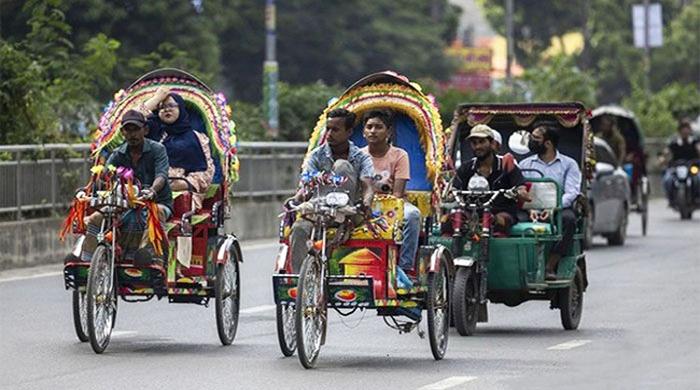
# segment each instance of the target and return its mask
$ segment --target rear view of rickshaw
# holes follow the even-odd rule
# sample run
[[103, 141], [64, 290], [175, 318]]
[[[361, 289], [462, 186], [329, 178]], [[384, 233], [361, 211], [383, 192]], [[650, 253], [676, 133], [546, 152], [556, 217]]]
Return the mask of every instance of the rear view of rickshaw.
[[[477, 322], [488, 322], [487, 302], [504, 304], [512, 307], [531, 300], [549, 301], [551, 308], [560, 310], [561, 324], [566, 329], [577, 329], [581, 318], [584, 292], [587, 286], [585, 254], [582, 247], [583, 233], [587, 225], [584, 195], [578, 201], [576, 228], [572, 248], [559, 260], [555, 280], [546, 280], [546, 260], [553, 246], [562, 239], [562, 189], [560, 184], [538, 171], [533, 170], [526, 175], [526, 185], [533, 200], [521, 204], [517, 222], [507, 234], [492, 232], [492, 204], [501, 195], [515, 200], [515, 188], [496, 190], [489, 188], [488, 180], [475, 174], [464, 190], [446, 189], [442, 195], [444, 216], [440, 224], [435, 225], [429, 243], [449, 248], [455, 269], [452, 303], [454, 323], [461, 336], [474, 334]], [[500, 132], [505, 141], [498, 153], [504, 153], [503, 164], [512, 163], [513, 155], [523, 157], [532, 154], [527, 147], [530, 132], [535, 124], [545, 122], [558, 128], [560, 136], [558, 150], [578, 162], [583, 175], [580, 192], [585, 194], [590, 170], [592, 142], [585, 108], [579, 103], [534, 103], [530, 104], [467, 104], [460, 106], [452, 127], [454, 144], [449, 148], [457, 165], [469, 162], [473, 154], [466, 138], [474, 126], [484, 124]], [[529, 220], [532, 211], [543, 218], [536, 220]]]
[[[410, 289], [399, 288], [397, 281], [397, 264], [402, 242], [403, 200], [389, 195], [375, 195], [371, 215], [359, 223], [349, 224], [348, 217], [357, 216], [357, 209], [348, 202], [348, 195], [336, 189], [328, 193], [319, 193], [319, 183], [341, 183], [343, 179], [323, 172], [312, 172], [301, 179], [311, 195], [309, 200], [283, 216], [280, 231], [280, 251], [275, 263], [273, 279], [274, 297], [277, 308], [277, 326], [279, 343], [283, 354], [288, 357], [297, 352], [304, 368], [314, 367], [327, 330], [329, 308], [344, 317], [358, 311], [373, 309], [392, 328], [404, 334], [416, 329], [422, 338], [421, 323], [425, 316], [432, 355], [437, 360], [443, 359], [447, 346], [449, 323], [451, 266], [443, 248], [427, 245], [427, 230], [422, 232], [420, 246], [411, 270], [405, 271], [416, 281]], [[422, 219], [428, 222], [420, 226], [429, 226], [435, 214], [440, 183], [438, 175], [443, 156], [443, 135], [440, 117], [435, 104], [420, 91], [420, 87], [394, 72], [382, 72], [365, 77], [352, 86], [324, 110], [310, 138], [309, 153], [326, 141], [326, 113], [341, 107], [360, 116], [365, 112], [376, 109], [389, 109], [394, 111], [392, 144], [409, 152], [411, 179], [407, 183], [407, 199], [420, 209]], [[299, 218], [305, 219], [314, 225], [310, 249], [299, 270], [293, 270], [289, 240], [292, 223]], [[351, 139], [355, 145], [364, 146], [366, 142], [362, 135], [362, 124], [356, 124]]]
[[624, 169], [628, 176], [631, 190], [631, 203], [630, 211], [640, 213], [642, 233], [645, 237], [647, 233], [650, 187], [646, 166], [646, 154], [644, 148], [644, 142], [642, 130], [633, 112], [612, 104], [599, 107], [592, 111], [590, 122], [593, 133], [597, 135], [600, 133], [602, 122], [610, 118], [625, 141], [625, 154], [622, 159]]
[[[61, 235], [71, 232], [77, 236], [72, 255], [66, 258], [64, 269], [65, 288], [73, 290], [73, 314], [76, 333], [80, 341], [89, 341], [95, 353], [102, 353], [108, 346], [116, 318], [118, 297], [127, 302], [142, 302], [157, 298], [167, 298], [170, 303], [192, 303], [206, 306], [214, 299], [218, 334], [223, 345], [232, 344], [237, 329], [240, 292], [239, 263], [242, 259], [239, 243], [235, 235], [225, 233], [224, 221], [229, 218], [228, 207], [230, 185], [237, 180], [238, 162], [236, 155], [235, 125], [230, 118], [230, 109], [223, 95], [217, 94], [194, 76], [176, 69], [161, 69], [144, 75], [126, 89], [118, 92], [103, 113], [92, 144], [94, 163], [90, 182], [82, 189], [74, 201]], [[105, 165], [105, 157], [124, 140], [119, 130], [122, 115], [150, 98], [161, 85], [184, 98], [193, 129], [208, 136], [215, 168], [213, 181], [203, 199], [201, 208], [195, 208], [192, 183], [187, 183], [188, 190], [173, 194], [173, 214], [164, 227], [158, 222], [156, 202], [140, 197], [141, 186], [132, 169]], [[145, 222], [149, 240], [156, 254], [165, 259], [163, 263], [156, 261], [144, 264], [136, 260], [134, 255], [132, 222], [140, 219]], [[84, 217], [98, 211], [104, 217], [96, 236], [98, 244], [89, 262], [80, 258], [86, 231]], [[127, 223], [126, 214], [138, 215]]]

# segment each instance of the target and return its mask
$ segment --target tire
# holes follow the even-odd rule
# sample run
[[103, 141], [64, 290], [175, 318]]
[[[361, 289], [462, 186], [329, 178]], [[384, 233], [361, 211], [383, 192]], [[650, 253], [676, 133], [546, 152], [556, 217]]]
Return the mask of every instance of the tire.
[[89, 341], [87, 326], [87, 312], [86, 293], [73, 290], [72, 297], [72, 304], [73, 322], [76, 335], [81, 342], [85, 342]]
[[[112, 254], [110, 248], [104, 245], [98, 245], [93, 255], [88, 276], [88, 280], [86, 293], [87, 303], [87, 325], [89, 340], [92, 347], [95, 353], [99, 354], [103, 353], [110, 341], [112, 331], [114, 324], [116, 313], [116, 283], [114, 275], [114, 269], [110, 267], [110, 257]], [[111, 289], [108, 287], [111, 283]]]
[[686, 186], [681, 186], [677, 189], [676, 198], [676, 203], [678, 210], [680, 214], [681, 220], [688, 220], [692, 218], [692, 212], [687, 203], [686, 194]]
[[479, 306], [476, 302], [477, 288], [475, 280], [475, 276], [472, 269], [463, 267], [459, 267], [455, 275], [452, 299], [452, 307], [455, 326], [458, 332], [462, 336], [470, 336], [474, 334], [477, 325]]
[[559, 289], [558, 294], [559, 305], [561, 322], [564, 329], [569, 330], [574, 330], [578, 328], [583, 310], [583, 279], [582, 272], [577, 265], [575, 277], [574, 278], [570, 286], [566, 288]]
[[287, 357], [294, 355], [296, 348], [295, 316], [294, 305], [288, 304], [284, 305], [279, 303], [276, 307], [276, 318], [277, 332], [279, 345], [283, 355]]
[[240, 300], [240, 291], [239, 258], [238, 251], [233, 247], [226, 263], [217, 265], [215, 284], [215, 305], [217, 329], [220, 341], [224, 345], [231, 345], [235, 337], [239, 318]]
[[626, 239], [626, 234], [628, 222], [629, 215], [628, 214], [627, 206], [625, 206], [625, 210], [623, 212], [623, 217], [618, 227], [617, 231], [616, 231], [607, 237], [608, 245], [613, 246], [623, 246]]
[[450, 318], [450, 280], [446, 258], [443, 255], [440, 260], [439, 269], [437, 272], [431, 272], [428, 276], [428, 286], [426, 307], [427, 311], [428, 331], [431, 351], [435, 360], [441, 360], [444, 356], [447, 350]]
[[309, 369], [314, 367], [319, 354], [325, 327], [326, 317], [323, 276], [321, 272], [321, 262], [318, 257], [309, 255], [305, 259], [302, 265], [298, 281], [295, 317], [295, 326], [297, 350], [300, 362], [304, 368]]
[[641, 194], [641, 213], [642, 235], [645, 236], [647, 235], [648, 225], [648, 218], [649, 208], [648, 203], [649, 201], [648, 184], [643, 184]]

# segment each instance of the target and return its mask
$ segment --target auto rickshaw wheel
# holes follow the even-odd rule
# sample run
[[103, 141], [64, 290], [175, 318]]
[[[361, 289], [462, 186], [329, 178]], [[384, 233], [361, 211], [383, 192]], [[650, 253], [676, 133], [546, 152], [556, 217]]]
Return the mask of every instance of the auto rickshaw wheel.
[[73, 291], [72, 298], [72, 305], [73, 321], [76, 334], [78, 338], [81, 342], [85, 342], [90, 341], [87, 332], [87, 311], [86, 294], [85, 292], [81, 292], [76, 289]]
[[558, 290], [558, 300], [562, 325], [567, 330], [574, 330], [578, 328], [583, 310], [583, 276], [581, 269], [577, 266], [575, 275], [570, 286]]
[[472, 269], [464, 267], [459, 267], [456, 273], [454, 280], [452, 308], [456, 329], [461, 336], [471, 336], [475, 331], [477, 325], [479, 306], [477, 300], [477, 294], [478, 290], [476, 284], [475, 275]]
[[319, 354], [322, 342], [322, 335], [325, 325], [326, 317], [323, 276], [320, 258], [310, 255], [305, 258], [301, 268], [298, 280], [295, 317], [296, 342], [299, 359], [303, 367], [308, 369], [313, 368]]
[[87, 326], [90, 343], [95, 353], [101, 354], [109, 344], [114, 323], [117, 305], [116, 304], [116, 285], [115, 276], [111, 264], [110, 257], [112, 254], [111, 249], [105, 245], [98, 245], [93, 254], [89, 272], [86, 294], [87, 300]]
[[437, 271], [429, 273], [428, 278], [428, 288], [426, 300], [426, 304], [428, 324], [428, 332], [431, 350], [435, 360], [441, 360], [444, 356], [447, 349], [450, 318], [450, 279], [446, 257], [443, 254], [440, 258], [440, 263]]
[[276, 304], [276, 318], [277, 332], [279, 345], [283, 355], [286, 357], [290, 357], [295, 353], [296, 349], [295, 315], [294, 305], [290, 304]]
[[225, 263], [217, 266], [215, 285], [215, 302], [217, 329], [220, 340], [223, 345], [230, 345], [233, 341], [236, 334], [239, 316], [240, 300], [239, 256], [237, 250], [232, 247]]

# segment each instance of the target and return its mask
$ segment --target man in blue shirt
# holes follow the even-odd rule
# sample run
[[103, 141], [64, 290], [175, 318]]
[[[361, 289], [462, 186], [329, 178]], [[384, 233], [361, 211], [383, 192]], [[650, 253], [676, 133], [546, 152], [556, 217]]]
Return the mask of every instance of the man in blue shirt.
[[[344, 109], [334, 109], [327, 114], [326, 131], [326, 142], [312, 151], [302, 170], [302, 176], [316, 172], [332, 172], [337, 175], [344, 176], [347, 180], [338, 187], [348, 192], [353, 203], [361, 196], [362, 204], [368, 211], [373, 198], [372, 181], [374, 170], [371, 158], [349, 140], [352, 133], [356, 117], [354, 113]], [[311, 235], [312, 223], [303, 219], [297, 219], [293, 225], [290, 237], [290, 242], [293, 270], [298, 272], [305, 257], [308, 252], [307, 243]], [[299, 202], [304, 200], [304, 194], [301, 189], [290, 201]]]
[[555, 127], [548, 125], [537, 125], [531, 134], [531, 138], [528, 146], [530, 150], [536, 154], [525, 159], [519, 164], [525, 176], [539, 177], [538, 173], [526, 170], [531, 169], [539, 171], [546, 177], [555, 180], [563, 190], [562, 203], [562, 240], [554, 246], [547, 261], [546, 270], [546, 280], [555, 280], [557, 267], [559, 260], [570, 251], [573, 243], [573, 235], [575, 231], [576, 215], [572, 207], [576, 199], [580, 194], [582, 175], [577, 162], [573, 159], [560, 153], [557, 149], [559, 141], [559, 133]]

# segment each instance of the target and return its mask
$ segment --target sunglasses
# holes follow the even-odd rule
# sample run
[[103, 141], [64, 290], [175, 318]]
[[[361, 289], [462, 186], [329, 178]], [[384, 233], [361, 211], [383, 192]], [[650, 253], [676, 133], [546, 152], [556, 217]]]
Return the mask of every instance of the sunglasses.
[[178, 104], [174, 103], [169, 103], [171, 104], [164, 104], [159, 107], [159, 110], [163, 111], [164, 110], [174, 109], [178, 107]]

